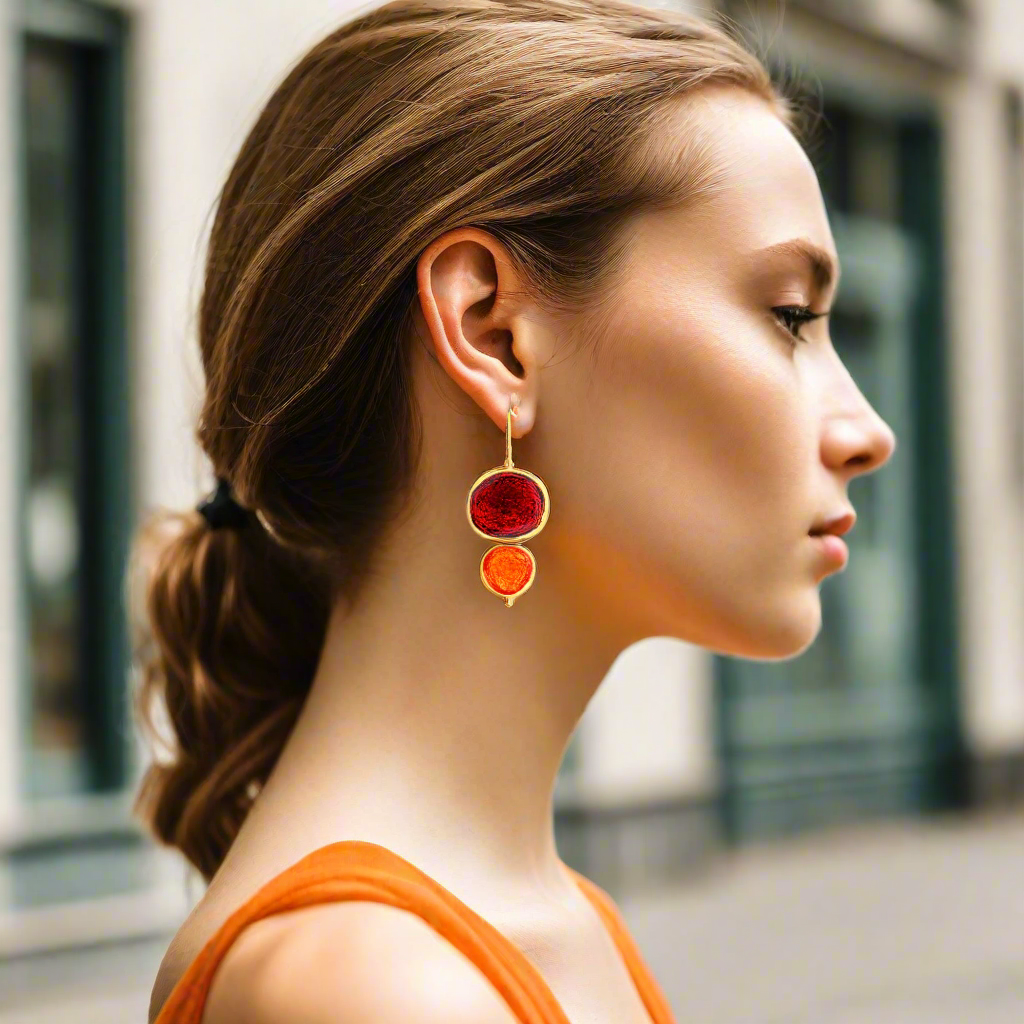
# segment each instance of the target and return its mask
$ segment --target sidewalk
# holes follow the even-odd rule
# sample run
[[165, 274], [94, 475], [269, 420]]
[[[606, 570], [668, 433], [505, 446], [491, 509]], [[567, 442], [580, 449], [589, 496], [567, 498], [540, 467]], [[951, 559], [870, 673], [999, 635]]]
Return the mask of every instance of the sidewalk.
[[1024, 808], [1000, 817], [890, 822], [741, 850], [682, 888], [620, 903], [621, 909], [682, 1024], [1024, 1024]]
[[[681, 887], [619, 901], [623, 914], [676, 1013], [678, 1024], [1022, 1024], [1024, 1020], [1024, 811], [1000, 817], [879, 823], [739, 850]], [[150, 986], [167, 940], [80, 951], [27, 961], [17, 987], [16, 1009], [0, 1013], [0, 1024], [145, 1024]]]

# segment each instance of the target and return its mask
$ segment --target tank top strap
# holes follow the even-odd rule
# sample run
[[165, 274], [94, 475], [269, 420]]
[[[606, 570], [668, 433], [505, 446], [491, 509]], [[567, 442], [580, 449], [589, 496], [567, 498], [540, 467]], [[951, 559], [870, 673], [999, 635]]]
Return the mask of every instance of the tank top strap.
[[[318, 904], [348, 900], [379, 902], [412, 912], [453, 945], [489, 979], [520, 1024], [570, 1024], [561, 1007], [538, 970], [517, 946], [440, 884], [392, 850], [368, 841], [346, 840], [319, 847], [270, 880], [225, 920], [180, 978], [159, 1012], [154, 1024], [199, 1024], [216, 969], [244, 928], [264, 918]], [[654, 1024], [672, 1024], [672, 1016], [608, 895], [569, 867], [571, 875], [600, 914], [624, 960]]]
[[607, 892], [585, 876], [566, 865], [567, 870], [601, 917], [624, 961], [651, 1019], [652, 1024], [674, 1024], [674, 1015], [664, 993], [649, 968], [617, 906]]

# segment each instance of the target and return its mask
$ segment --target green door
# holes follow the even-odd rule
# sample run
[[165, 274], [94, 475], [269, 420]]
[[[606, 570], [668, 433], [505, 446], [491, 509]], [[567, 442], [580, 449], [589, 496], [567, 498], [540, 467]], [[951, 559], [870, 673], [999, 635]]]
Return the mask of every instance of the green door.
[[[892, 193], [900, 198], [891, 218], [858, 210], [856, 202], [831, 203], [830, 216], [842, 267], [842, 280], [832, 316], [832, 342], [863, 393], [897, 434], [898, 448], [885, 468], [851, 482], [848, 495], [858, 514], [846, 569], [820, 583], [823, 625], [816, 642], [800, 657], [784, 662], [762, 662], [715, 656], [718, 734], [722, 778], [721, 807], [726, 835], [735, 842], [855, 819], [919, 813], [951, 802], [950, 767], [960, 755], [953, 663], [954, 639], [933, 625], [954, 622], [951, 560], [943, 553], [952, 515], [942, 439], [946, 425], [942, 352], [940, 192], [937, 129], [933, 121], [894, 122], [874, 132], [892, 140]], [[841, 136], [837, 147], [842, 157], [851, 140]]]

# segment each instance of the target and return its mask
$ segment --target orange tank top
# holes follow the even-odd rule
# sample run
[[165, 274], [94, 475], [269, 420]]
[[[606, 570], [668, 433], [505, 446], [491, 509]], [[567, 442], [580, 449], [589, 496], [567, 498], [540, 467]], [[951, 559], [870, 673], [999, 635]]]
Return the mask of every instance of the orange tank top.
[[[395, 852], [372, 842], [349, 840], [329, 844], [311, 852], [263, 886], [221, 925], [178, 981], [163, 1006], [154, 1024], [199, 1024], [214, 974], [233, 942], [248, 925], [269, 916], [317, 904], [344, 900], [375, 901], [413, 912], [462, 953], [487, 977], [521, 1024], [569, 1024], [567, 1017], [540, 973], [520, 949], [445, 888]], [[566, 865], [567, 869], [600, 916], [623, 959], [653, 1024], [675, 1024], [670, 1007], [650, 972], [611, 897], [596, 884]]]

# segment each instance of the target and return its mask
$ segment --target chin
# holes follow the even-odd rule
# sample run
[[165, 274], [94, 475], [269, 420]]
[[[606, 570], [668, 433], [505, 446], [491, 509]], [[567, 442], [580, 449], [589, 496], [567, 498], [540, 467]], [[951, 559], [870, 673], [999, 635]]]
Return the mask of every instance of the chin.
[[[680, 577], [662, 575], [643, 577], [635, 573], [636, 558], [621, 570], [592, 580], [589, 586], [580, 589], [592, 595], [601, 595], [598, 606], [604, 609], [614, 608], [611, 619], [626, 623], [627, 644], [653, 636], [672, 637], [722, 655], [753, 660], [781, 661], [799, 657], [815, 641], [822, 627], [822, 611], [818, 586], [805, 580], [781, 585], [776, 574], [767, 579], [736, 574], [727, 590], [718, 585], [711, 589], [686, 586]], [[615, 590], [602, 595], [600, 588], [614, 578]], [[619, 599], [628, 593], [630, 602], [624, 606]], [[745, 595], [744, 603], [737, 602], [737, 595]]]
[[818, 636], [822, 626], [821, 607], [817, 589], [813, 588], [811, 592], [795, 596], [788, 601], [778, 601], [772, 609], [770, 617], [766, 617], [764, 608], [750, 609], [748, 615], [738, 616], [721, 633], [714, 642], [700, 644], [719, 654], [751, 660], [780, 661], [796, 658], [805, 652]]
[[760, 638], [760, 652], [744, 656], [757, 659], [777, 661], [795, 658], [803, 654], [813, 643], [820, 632], [822, 624], [821, 607], [817, 589], [813, 589], [802, 603], [802, 607], [790, 608], [787, 616], [769, 624], [770, 628]]

